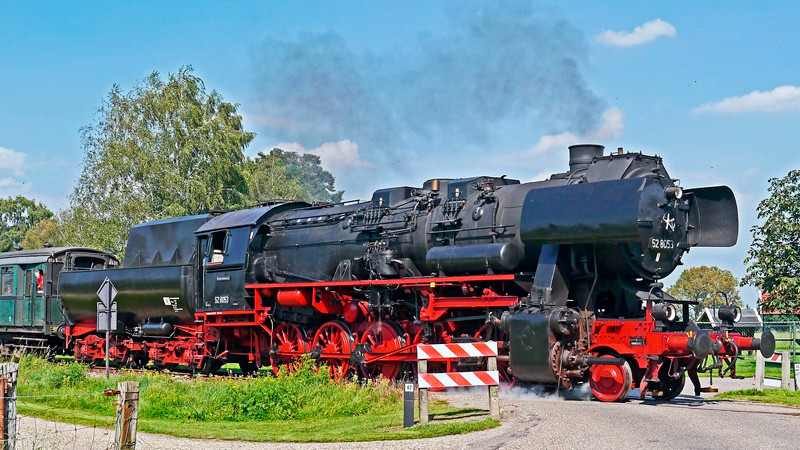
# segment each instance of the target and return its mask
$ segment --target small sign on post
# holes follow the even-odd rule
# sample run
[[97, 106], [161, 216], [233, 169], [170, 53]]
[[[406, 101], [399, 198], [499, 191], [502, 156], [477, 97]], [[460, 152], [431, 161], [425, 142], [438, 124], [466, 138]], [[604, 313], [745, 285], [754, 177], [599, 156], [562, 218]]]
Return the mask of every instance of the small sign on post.
[[109, 364], [110, 342], [109, 335], [110, 331], [116, 331], [117, 325], [117, 305], [115, 301], [118, 292], [109, 278], [106, 277], [97, 292], [97, 296], [101, 299], [97, 304], [97, 331], [105, 331], [105, 373], [107, 380], [109, 377]]
[[404, 414], [403, 427], [406, 428], [414, 426], [414, 408], [415, 404], [414, 400], [415, 392], [415, 383], [405, 383], [404, 390]]

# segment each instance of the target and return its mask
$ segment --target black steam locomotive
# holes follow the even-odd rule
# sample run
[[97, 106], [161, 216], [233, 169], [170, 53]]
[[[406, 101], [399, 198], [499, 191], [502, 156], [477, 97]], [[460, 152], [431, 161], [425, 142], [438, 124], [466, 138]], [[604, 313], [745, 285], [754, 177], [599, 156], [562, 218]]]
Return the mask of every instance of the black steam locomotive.
[[[541, 182], [525, 183], [502, 177], [427, 180], [421, 187], [400, 187], [377, 190], [370, 201], [320, 205], [274, 200], [246, 210], [184, 217], [141, 224], [131, 229], [123, 268], [62, 273], [60, 291], [69, 322], [67, 344], [81, 360], [104, 358], [104, 339], [95, 332], [97, 289], [107, 276], [118, 289], [119, 332], [113, 339], [109, 355], [120, 364], [154, 364], [165, 367], [184, 366], [209, 372], [225, 362], [238, 362], [245, 371], [268, 365], [279, 367], [306, 353], [328, 364], [332, 375], [341, 377], [356, 368], [365, 376], [398, 377], [416, 358], [414, 348], [420, 342], [466, 342], [484, 339], [497, 340], [506, 356], [500, 370], [514, 380], [566, 386], [590, 382], [598, 398], [616, 400], [631, 387], [649, 384], [652, 391], [667, 397], [683, 386], [685, 372], [711, 352], [726, 359], [731, 352], [726, 338], [696, 331], [688, 320], [688, 308], [662, 291], [658, 280], [670, 274], [690, 247], [734, 246], [738, 232], [737, 206], [732, 191], [725, 186], [683, 190], [668, 174], [660, 157], [621, 152], [605, 156], [601, 145], [570, 146], [569, 170]], [[735, 342], [738, 349], [757, 348], [763, 344], [757, 339]]]

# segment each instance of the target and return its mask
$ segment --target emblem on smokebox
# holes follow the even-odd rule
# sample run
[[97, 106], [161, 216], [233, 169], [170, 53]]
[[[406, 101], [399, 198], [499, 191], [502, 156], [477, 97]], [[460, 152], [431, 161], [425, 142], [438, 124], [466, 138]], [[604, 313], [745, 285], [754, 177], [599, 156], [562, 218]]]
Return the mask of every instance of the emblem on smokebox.
[[671, 232], [674, 232], [676, 227], [675, 223], [675, 219], [672, 216], [670, 212], [668, 212], [663, 215], [662, 221], [664, 225], [664, 229]]

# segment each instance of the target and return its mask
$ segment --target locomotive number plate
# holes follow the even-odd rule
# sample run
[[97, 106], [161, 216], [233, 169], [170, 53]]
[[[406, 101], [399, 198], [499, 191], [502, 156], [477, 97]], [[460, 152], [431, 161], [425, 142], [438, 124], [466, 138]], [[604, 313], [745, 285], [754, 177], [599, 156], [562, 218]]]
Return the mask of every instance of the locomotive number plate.
[[675, 242], [671, 239], [664, 239], [650, 238], [649, 244], [649, 248], [654, 249], [665, 249], [670, 250], [675, 248]]
[[629, 343], [630, 347], [643, 347], [645, 344], [645, 338], [643, 337], [631, 337]]

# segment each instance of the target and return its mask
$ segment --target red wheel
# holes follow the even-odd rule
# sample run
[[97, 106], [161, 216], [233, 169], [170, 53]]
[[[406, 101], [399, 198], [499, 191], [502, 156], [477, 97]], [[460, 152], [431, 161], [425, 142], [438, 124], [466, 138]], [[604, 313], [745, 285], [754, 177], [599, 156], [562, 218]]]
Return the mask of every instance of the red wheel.
[[[597, 364], [592, 366], [590, 370], [590, 384], [592, 392], [597, 399], [604, 402], [624, 401], [631, 389], [633, 380], [631, 368], [626, 360], [621, 366], [608, 364]], [[611, 355], [603, 355], [604, 358], [617, 358], [617, 356]]]
[[322, 325], [316, 333], [314, 337], [312, 347], [320, 350], [320, 355], [319, 360], [327, 365], [329, 369], [331, 377], [338, 381], [342, 379], [346, 376], [350, 366], [349, 360], [354, 341], [352, 335], [346, 325], [339, 322], [332, 321]]
[[[365, 344], [366, 348], [367, 357], [389, 353], [402, 347], [403, 343], [397, 332], [397, 328], [390, 322], [373, 322], [367, 328], [362, 335], [360, 344]], [[396, 378], [400, 371], [401, 361], [382, 361], [380, 360], [361, 367], [361, 373], [365, 378], [374, 379], [381, 377], [392, 379]]]
[[[491, 324], [484, 324], [473, 336], [484, 341], [496, 341], [498, 344], [498, 356], [504, 356], [507, 358], [509, 354], [507, 333], [499, 326]], [[502, 382], [513, 383], [513, 377], [510, 372], [508, 359], [502, 361], [498, 360], [497, 363], [497, 368]]]
[[305, 339], [306, 335], [297, 325], [282, 323], [273, 330], [273, 344], [276, 348], [277, 354], [273, 356], [271, 362], [274, 371], [277, 375], [281, 366], [286, 366], [288, 371], [292, 371], [292, 365], [297, 359], [293, 356], [284, 353], [304, 353], [308, 352], [308, 344]]

